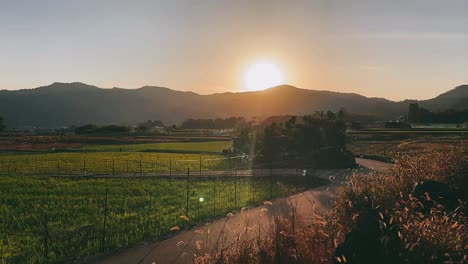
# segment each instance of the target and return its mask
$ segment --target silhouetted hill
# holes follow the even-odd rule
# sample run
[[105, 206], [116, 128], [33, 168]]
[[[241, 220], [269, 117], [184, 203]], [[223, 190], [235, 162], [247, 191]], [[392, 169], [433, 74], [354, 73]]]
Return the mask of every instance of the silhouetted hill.
[[432, 110], [443, 110], [448, 108], [463, 109], [468, 108], [468, 85], [461, 85], [432, 99], [420, 102], [421, 106], [426, 107]]
[[[177, 91], [162, 87], [147, 86], [137, 89], [123, 89], [119, 88], [103, 89], [98, 87], [76, 82], [77, 83], [56, 83], [43, 87], [13, 91], [4, 90], [0, 91], [0, 116], [4, 116], [7, 126], [21, 128], [26, 126], [55, 127], [92, 123], [99, 124], [120, 123], [131, 124], [150, 119], [162, 120], [165, 124], [179, 123], [188, 118], [209, 118], [237, 116], [246, 116], [300, 115], [320, 110], [331, 110], [336, 111], [343, 106], [348, 112], [365, 115], [372, 115], [385, 119], [391, 119], [406, 114], [409, 101], [395, 102], [381, 98], [369, 98], [356, 94], [302, 89], [287, 85], [270, 88], [264, 91], [233, 93], [222, 93], [207, 95], [201, 95], [191, 92]], [[458, 108], [467, 107], [468, 95], [468, 85], [462, 85], [433, 99], [418, 102], [424, 107], [436, 110], [454, 107]]]

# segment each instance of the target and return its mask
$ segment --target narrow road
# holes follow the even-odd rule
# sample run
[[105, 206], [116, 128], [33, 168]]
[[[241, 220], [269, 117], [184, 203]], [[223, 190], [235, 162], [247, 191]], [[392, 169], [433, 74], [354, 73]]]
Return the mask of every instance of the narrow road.
[[[91, 263], [116, 264], [189, 263], [193, 263], [194, 257], [196, 253], [214, 252], [219, 248], [227, 247], [237, 240], [244, 240], [255, 237], [266, 230], [275, 216], [289, 217], [291, 206], [295, 206], [298, 218], [305, 221], [311, 217], [315, 211], [323, 211], [329, 208], [333, 192], [339, 184], [340, 180], [354, 172], [350, 169], [318, 171], [318, 177], [326, 179], [334, 179], [328, 185], [315, 188], [289, 197], [274, 199], [271, 204], [241, 211], [222, 219], [185, 231], [181, 232], [167, 240], [143, 244], [120, 251], [113, 255], [88, 261]], [[388, 169], [391, 165], [383, 162], [361, 159], [356, 160], [362, 166], [364, 172], [381, 171]]]

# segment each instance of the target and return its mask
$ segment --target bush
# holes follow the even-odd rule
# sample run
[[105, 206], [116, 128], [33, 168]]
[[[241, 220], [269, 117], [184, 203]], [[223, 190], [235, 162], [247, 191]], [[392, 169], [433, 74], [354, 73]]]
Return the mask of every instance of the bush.
[[[354, 219], [360, 214], [374, 210], [382, 216], [380, 220], [382, 227], [381, 237], [386, 239], [387, 244], [397, 231], [398, 237], [394, 244], [402, 243], [395, 254], [403, 263], [439, 263], [446, 261], [461, 262], [465, 257], [464, 248], [468, 241], [465, 225], [467, 220], [462, 210], [458, 208], [456, 212], [450, 212], [440, 204], [434, 208], [424, 208], [423, 202], [412, 196], [412, 191], [416, 183], [425, 180], [432, 180], [448, 184], [463, 200], [467, 185], [463, 185], [467, 177], [466, 170], [468, 162], [468, 156], [460, 151], [452, 152], [433, 152], [422, 155], [412, 156], [401, 156], [396, 159], [396, 164], [388, 174], [364, 175], [356, 175], [351, 178], [345, 188], [341, 188], [337, 196], [335, 207], [336, 216], [339, 222], [349, 227], [354, 227], [355, 223]], [[381, 246], [388, 250], [386, 243]], [[388, 258], [393, 256], [384, 256]]]

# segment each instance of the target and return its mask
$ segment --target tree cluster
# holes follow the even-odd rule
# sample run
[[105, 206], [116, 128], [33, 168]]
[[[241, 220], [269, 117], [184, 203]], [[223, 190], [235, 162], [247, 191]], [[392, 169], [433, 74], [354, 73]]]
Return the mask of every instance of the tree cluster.
[[421, 107], [417, 103], [413, 103], [409, 105], [408, 117], [408, 121], [414, 123], [462, 123], [468, 121], [468, 109], [460, 110], [449, 109], [444, 111], [437, 112], [433, 112]]
[[309, 167], [346, 167], [354, 164], [354, 158], [345, 150], [346, 142], [346, 128], [342, 113], [323, 113], [321, 112], [314, 115], [305, 115], [299, 120], [296, 116], [292, 116], [289, 120], [283, 123], [273, 123], [267, 126], [263, 130], [256, 130], [253, 128], [245, 128], [241, 129], [239, 135], [234, 141], [234, 148], [248, 154], [254, 154], [259, 161], [283, 167], [299, 165]]
[[75, 133], [80, 135], [89, 134], [109, 135], [122, 134], [127, 134], [131, 132], [131, 128], [127, 126], [113, 125], [99, 126], [91, 124], [87, 124], [89, 125], [86, 125], [75, 128]]
[[0, 132], [2, 132], [5, 128], [4, 122], [2, 117], [0, 117]]
[[152, 132], [155, 128], [161, 128], [165, 126], [163, 122], [159, 120], [147, 120], [147, 121], [139, 123], [136, 128], [136, 132], [138, 133], [142, 133], [143, 134]]
[[242, 117], [231, 117], [224, 119], [220, 118], [212, 119], [188, 119], [183, 122], [180, 127], [184, 129], [229, 129], [241, 126], [243, 124], [247, 121]]

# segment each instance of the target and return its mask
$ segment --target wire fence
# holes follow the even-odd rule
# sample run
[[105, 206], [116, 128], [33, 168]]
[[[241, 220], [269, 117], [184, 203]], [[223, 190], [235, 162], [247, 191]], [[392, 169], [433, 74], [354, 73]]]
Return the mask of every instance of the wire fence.
[[0, 159], [0, 175], [13, 176], [118, 176], [122, 177], [129, 176], [184, 176], [187, 168], [194, 172], [198, 172], [198, 175], [208, 175], [217, 173], [222, 174], [227, 170], [231, 171], [235, 169], [245, 168], [249, 168], [248, 159], [244, 156], [213, 158], [202, 158], [189, 160], [168, 158], [164, 159], [155, 159], [141, 154], [138, 158], [117, 156], [115, 157], [95, 157], [92, 155], [86, 155], [67, 157], [57, 157], [47, 158], [40, 154], [36, 155], [20, 155], [9, 158]]
[[[3, 183], [12, 187], [4, 189], [0, 195], [2, 202], [0, 209], [1, 222], [0, 249], [0, 263], [70, 263], [97, 254], [133, 245], [141, 241], [151, 239], [161, 239], [171, 232], [190, 227], [206, 220], [222, 216], [239, 208], [277, 197], [297, 192], [309, 184], [322, 184], [317, 178], [303, 176], [308, 173], [298, 169], [284, 171], [267, 168], [243, 168], [240, 163], [235, 166], [230, 161], [232, 168], [225, 170], [193, 170], [189, 167], [182, 173], [175, 169], [173, 176], [167, 176], [172, 172], [164, 171], [166, 177], [128, 177], [105, 179], [81, 177], [77, 179], [63, 178], [8, 177], [12, 182]], [[153, 173], [149, 164], [137, 163], [131, 173], [149, 176]], [[123, 173], [115, 163], [105, 173]], [[66, 171], [63, 163], [57, 163], [61, 172]], [[50, 167], [36, 167], [44, 172]], [[191, 162], [184, 161], [186, 165]]]

